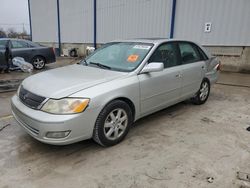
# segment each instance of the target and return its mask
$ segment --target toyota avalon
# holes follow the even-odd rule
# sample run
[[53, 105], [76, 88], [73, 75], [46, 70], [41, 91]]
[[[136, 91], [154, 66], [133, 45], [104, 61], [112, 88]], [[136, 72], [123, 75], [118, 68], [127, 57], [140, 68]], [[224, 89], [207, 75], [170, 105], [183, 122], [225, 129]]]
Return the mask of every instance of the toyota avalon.
[[185, 100], [190, 99], [195, 104], [199, 105], [205, 103], [209, 96], [211, 84], [215, 83], [218, 77], [220, 65], [216, 58], [211, 56], [202, 46], [190, 41], [162, 39], [137, 39], [133, 40], [124, 40], [111, 42], [104, 45], [95, 51], [86, 58], [76, 64], [55, 69], [36, 74], [25, 79], [20, 86], [16, 94], [12, 99], [12, 111], [14, 116], [17, 121], [26, 132], [39, 141], [50, 144], [61, 145], [69, 144], [83, 140], [92, 138], [98, 143], [103, 146], [111, 146], [120, 142], [124, 139], [133, 123], [137, 120], [145, 116]]

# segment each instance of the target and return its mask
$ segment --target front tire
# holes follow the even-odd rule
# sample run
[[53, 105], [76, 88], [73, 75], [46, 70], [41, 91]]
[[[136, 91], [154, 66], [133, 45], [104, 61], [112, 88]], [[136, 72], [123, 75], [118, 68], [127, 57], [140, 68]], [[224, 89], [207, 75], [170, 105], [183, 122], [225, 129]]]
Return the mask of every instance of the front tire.
[[204, 79], [201, 84], [199, 91], [197, 92], [195, 96], [192, 100], [193, 103], [197, 105], [199, 105], [204, 104], [207, 100], [209, 96], [210, 92], [210, 84], [208, 80], [206, 79]]
[[104, 108], [100, 113], [96, 121], [93, 133], [93, 139], [99, 144], [106, 147], [108, 146], [112, 146], [117, 144], [123, 140], [127, 134], [131, 125], [133, 122], [133, 117], [132, 112], [129, 106], [126, 102], [120, 100], [116, 100], [111, 102], [107, 105]]

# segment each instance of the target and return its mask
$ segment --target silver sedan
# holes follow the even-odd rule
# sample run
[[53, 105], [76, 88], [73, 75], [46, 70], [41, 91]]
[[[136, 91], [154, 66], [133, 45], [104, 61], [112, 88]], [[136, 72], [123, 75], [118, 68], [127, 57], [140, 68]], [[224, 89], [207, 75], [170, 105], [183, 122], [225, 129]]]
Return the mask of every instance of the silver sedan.
[[203, 104], [208, 100], [211, 85], [217, 81], [220, 65], [214, 56], [213, 58], [202, 46], [190, 41], [159, 39], [138, 39], [136, 40], [126, 40], [107, 43], [77, 64], [51, 70], [31, 76], [23, 81], [16, 94], [12, 99], [12, 111], [15, 118], [28, 134], [40, 141], [48, 144], [63, 145], [72, 143], [87, 139], [93, 138], [96, 142], [103, 146], [111, 146], [116, 144], [123, 140], [127, 134], [132, 124], [137, 120], [145, 116], [185, 100], [190, 99], [197, 105]]

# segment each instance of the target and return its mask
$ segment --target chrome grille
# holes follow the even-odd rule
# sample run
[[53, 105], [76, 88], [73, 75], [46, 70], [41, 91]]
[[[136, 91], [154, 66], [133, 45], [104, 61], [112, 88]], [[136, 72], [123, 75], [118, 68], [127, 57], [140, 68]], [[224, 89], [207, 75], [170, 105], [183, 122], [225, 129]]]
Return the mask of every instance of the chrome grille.
[[34, 109], [38, 109], [38, 108], [41, 104], [46, 98], [44, 97], [39, 96], [30, 92], [27, 90], [22, 87], [24, 86], [21, 86], [19, 93], [19, 97], [23, 104], [24, 104], [29, 107]]

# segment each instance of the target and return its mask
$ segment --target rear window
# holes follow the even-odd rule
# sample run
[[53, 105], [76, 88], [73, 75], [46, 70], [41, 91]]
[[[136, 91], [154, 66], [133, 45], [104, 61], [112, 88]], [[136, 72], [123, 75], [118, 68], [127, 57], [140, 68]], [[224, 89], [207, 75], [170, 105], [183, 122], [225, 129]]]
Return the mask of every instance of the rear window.
[[30, 47], [41, 47], [43, 45], [40, 45], [40, 44], [29, 41], [25, 41], [29, 44]]

